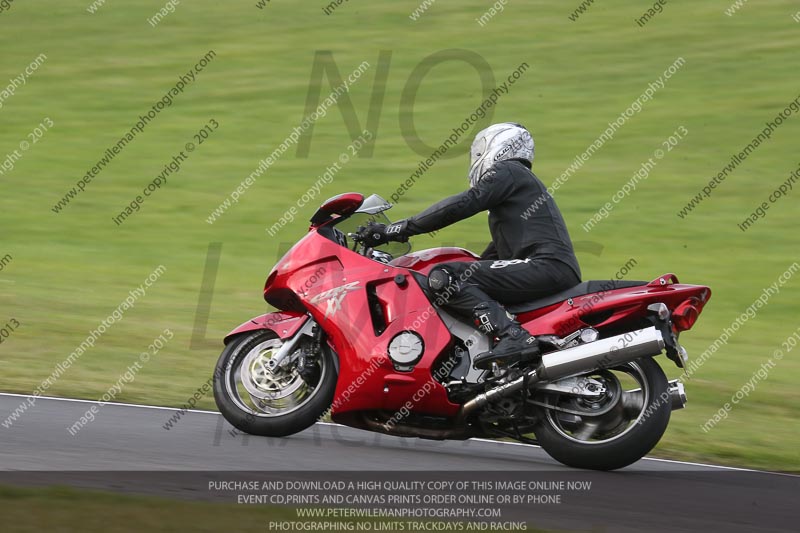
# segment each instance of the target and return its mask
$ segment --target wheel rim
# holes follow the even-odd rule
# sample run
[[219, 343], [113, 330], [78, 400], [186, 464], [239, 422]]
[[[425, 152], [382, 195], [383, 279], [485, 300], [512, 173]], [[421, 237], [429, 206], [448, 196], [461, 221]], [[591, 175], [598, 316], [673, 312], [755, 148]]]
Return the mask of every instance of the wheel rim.
[[[617, 381], [609, 389], [614, 390], [613, 397], [605, 397], [603, 408], [608, 407], [608, 402], [614, 402], [613, 407], [607, 412], [599, 416], [584, 416], [560, 413], [551, 409], [546, 409], [546, 418], [555, 431], [563, 437], [573, 442], [588, 445], [596, 445], [605, 444], [620, 439], [636, 428], [645, 415], [645, 406], [649, 404], [650, 394], [644, 369], [636, 361], [625, 365], [606, 370], [601, 373], [607, 381], [612, 378]], [[574, 403], [574, 398], [559, 397], [556, 401], [557, 406], [561, 400]], [[630, 388], [630, 385], [639, 385], [635, 388]]]
[[258, 417], [271, 417], [282, 416], [293, 412], [310, 402], [319, 391], [321, 384], [327, 375], [328, 367], [324, 357], [314, 357], [317, 379], [309, 384], [299, 372], [295, 351], [283, 360], [288, 362], [271, 371], [268, 361], [276, 354], [284, 343], [279, 339], [270, 339], [254, 345], [243, 356], [237, 357], [228, 365], [224, 376], [227, 394], [236, 405], [243, 411]]

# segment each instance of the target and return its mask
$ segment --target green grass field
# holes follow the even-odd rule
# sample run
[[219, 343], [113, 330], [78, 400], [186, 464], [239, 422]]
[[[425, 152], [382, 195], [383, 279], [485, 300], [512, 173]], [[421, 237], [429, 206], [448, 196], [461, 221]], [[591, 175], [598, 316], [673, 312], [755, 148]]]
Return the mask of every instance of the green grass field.
[[[725, 14], [732, 1], [671, 2], [642, 28], [634, 22], [647, 7], [617, 0], [598, 1], [574, 22], [567, 17], [580, 2], [510, 2], [482, 27], [476, 21], [491, 5], [487, 2], [436, 2], [416, 22], [408, 18], [419, 2], [346, 2], [326, 16], [324, 2], [271, 1], [261, 10], [251, 2], [183, 2], [154, 28], [147, 22], [165, 4], [159, 1], [109, 2], [90, 15], [89, 2], [16, 1], [0, 14], [0, 91], [41, 53], [47, 60], [0, 107], [0, 165], [48, 117], [54, 125], [0, 176], [0, 326], [15, 319], [20, 325], [0, 346], [0, 390], [30, 394], [159, 264], [167, 268], [159, 280], [46, 393], [97, 400], [167, 327], [175, 334], [114, 400], [180, 407], [210, 375], [222, 343], [189, 349], [209, 242], [223, 243], [206, 336], [215, 341], [241, 322], [265, 310], [260, 288], [281, 247], [301, 236], [319, 200], [350, 190], [389, 195], [414, 171], [421, 157], [404, 139], [400, 126], [402, 93], [415, 67], [431, 54], [448, 49], [472, 50], [487, 62], [498, 84], [525, 61], [530, 67], [479, 125], [516, 120], [530, 127], [536, 142], [535, 173], [549, 185], [680, 56], [686, 63], [555, 194], [574, 239], [602, 244], [602, 254], [579, 253], [585, 279], [610, 277], [632, 257], [639, 262], [627, 278], [648, 279], [673, 271], [685, 282], [710, 285], [714, 295], [695, 328], [681, 339], [692, 356], [697, 356], [798, 258], [798, 191], [770, 206], [767, 216], [744, 233], [736, 227], [796, 168], [800, 117], [789, 118], [684, 220], [676, 213], [800, 93], [797, 82], [800, 24], [792, 20], [796, 2], [747, 3], [733, 17]], [[688, 409], [675, 413], [657, 456], [783, 470], [798, 469], [800, 349], [788, 352], [775, 369], [710, 432], [700, 428], [799, 327], [800, 279], [791, 279], [687, 382]], [[298, 157], [294, 145], [212, 226], [205, 219], [302, 121], [316, 51], [329, 50], [344, 77], [365, 60], [371, 66], [349, 91], [361, 128], [365, 127], [381, 50], [392, 51], [372, 158], [355, 158], [273, 239], [265, 231], [310, 187], [351, 141], [339, 109], [333, 107], [314, 127], [308, 157]], [[434, 66], [421, 81], [412, 112], [417, 135], [429, 146], [439, 145], [482, 101], [480, 79], [474, 67], [460, 60]], [[57, 215], [50, 208], [210, 49], [217, 55], [178, 96]], [[389, 214], [403, 218], [466, 186], [467, 155], [438, 161]], [[119, 227], [112, 220], [212, 118], [220, 125], [168, 181]], [[689, 131], [643, 182], [588, 234], [581, 226], [681, 127]], [[418, 249], [445, 243], [480, 248], [489, 240], [484, 217], [478, 216], [413, 243]], [[323, 97], [331, 91], [327, 78], [320, 89]], [[671, 378], [679, 371], [663, 358]], [[214, 408], [209, 396], [198, 407]]]
[[[282, 532], [299, 520], [295, 508], [273, 505], [197, 502], [59, 487], [39, 488], [0, 487], [0, 511], [4, 515], [4, 533], [38, 533], [44, 529], [58, 533], [123, 533], [138, 531], [171, 533], [177, 531], [217, 532], [229, 530], [234, 523], [238, 532]], [[355, 530], [356, 523], [369, 524], [365, 530], [374, 530], [389, 531], [385, 525], [405, 521], [353, 518], [332, 518], [325, 521], [342, 531]], [[538, 532], [545, 531], [528, 525], [525, 531]], [[412, 526], [407, 522], [405, 528], [391, 531], [408, 531]]]
[[60, 487], [41, 489], [0, 487], [0, 509], [4, 517], [4, 531], [11, 533], [31, 533], [45, 529], [59, 533], [119, 533], [135, 531], [171, 532], [188, 530], [206, 532], [224, 531], [235, 523], [239, 531], [275, 531], [270, 522], [291, 521], [295, 516], [294, 510], [272, 506], [251, 506], [221, 503], [193, 502], [89, 491]]

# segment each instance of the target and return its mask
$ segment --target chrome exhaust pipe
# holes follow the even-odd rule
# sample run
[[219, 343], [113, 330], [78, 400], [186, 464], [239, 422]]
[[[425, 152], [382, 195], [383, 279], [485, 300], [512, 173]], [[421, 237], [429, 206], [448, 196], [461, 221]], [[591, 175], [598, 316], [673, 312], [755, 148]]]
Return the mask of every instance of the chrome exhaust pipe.
[[577, 346], [572, 348], [543, 355], [541, 364], [537, 369], [537, 373], [540, 379], [550, 381], [581, 374], [592, 371], [617, 366], [639, 358], [653, 356], [661, 353], [665, 345], [662, 335], [654, 326], [621, 335]]
[[530, 386], [539, 381], [552, 381], [601, 369], [618, 366], [642, 357], [648, 357], [660, 354], [665, 344], [661, 333], [654, 326], [544, 355], [540, 365], [523, 376], [478, 395], [464, 404], [458, 415], [458, 420], [462, 420], [471, 413], [491, 402], [521, 390], [526, 385]]
[[457, 424], [474, 411], [493, 401], [509, 395], [522, 389], [526, 381], [531, 385], [539, 381], [537, 374], [537, 370], [531, 370], [525, 375], [512, 381], [494, 388], [484, 393], [479, 394], [472, 399], [468, 401], [463, 405], [456, 418]]

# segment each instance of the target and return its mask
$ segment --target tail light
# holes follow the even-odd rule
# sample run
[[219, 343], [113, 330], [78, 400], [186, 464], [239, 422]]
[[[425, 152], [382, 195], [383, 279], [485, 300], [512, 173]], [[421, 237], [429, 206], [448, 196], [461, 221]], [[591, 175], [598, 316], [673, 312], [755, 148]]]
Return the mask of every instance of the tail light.
[[693, 297], [682, 302], [673, 312], [672, 317], [673, 323], [677, 332], [684, 331], [691, 329], [695, 323], [699, 315], [699, 310], [697, 309], [701, 307], [700, 299]]

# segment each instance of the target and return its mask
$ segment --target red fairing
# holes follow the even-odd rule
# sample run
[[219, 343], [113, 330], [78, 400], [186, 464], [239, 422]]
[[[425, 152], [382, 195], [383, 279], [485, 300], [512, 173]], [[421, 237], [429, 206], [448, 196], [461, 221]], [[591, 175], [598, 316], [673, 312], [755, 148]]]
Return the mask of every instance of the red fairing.
[[[460, 407], [450, 402], [443, 386], [432, 377], [432, 365], [441, 357], [445, 357], [451, 342], [451, 335], [408, 270], [370, 260], [327, 239], [312, 230], [278, 263], [270, 275], [265, 292], [265, 299], [272, 304], [283, 308], [297, 306], [297, 295], [305, 308], [326, 333], [332, 347], [339, 356], [339, 377], [332, 410], [333, 419], [347, 412], [379, 409], [395, 412], [411, 401], [415, 412], [454, 416]], [[405, 330], [416, 331], [424, 340], [424, 355], [410, 372], [396, 372], [388, 356], [388, 344], [394, 336]], [[368, 292], [381, 307], [386, 324], [374, 325], [368, 301]], [[415, 401], [411, 399], [422, 387], [427, 391]], [[381, 333], [376, 332], [376, 327], [386, 327]], [[394, 278], [403, 275], [403, 281], [399, 283]]]
[[274, 332], [282, 339], [291, 338], [307, 320], [308, 316], [302, 313], [288, 312], [273, 312], [256, 317], [245, 322], [226, 335], [223, 342], [226, 344], [234, 337], [242, 333], [259, 330], [270, 330]]
[[474, 261], [479, 259], [479, 256], [465, 249], [453, 247], [444, 247], [418, 251], [400, 257], [393, 260], [390, 264], [397, 267], [401, 267], [411, 269], [427, 275], [431, 268], [437, 264], [452, 261]]

